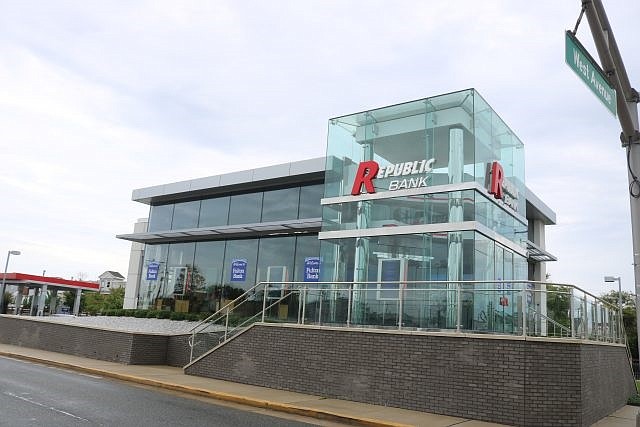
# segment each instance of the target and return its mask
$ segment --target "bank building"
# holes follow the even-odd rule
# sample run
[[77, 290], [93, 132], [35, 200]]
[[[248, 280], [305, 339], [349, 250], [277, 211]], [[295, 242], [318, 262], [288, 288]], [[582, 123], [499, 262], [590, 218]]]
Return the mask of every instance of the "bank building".
[[[547, 285], [545, 264], [557, 260], [545, 246], [545, 227], [555, 224], [557, 215], [525, 185], [525, 146], [475, 89], [469, 89], [329, 119], [325, 157], [322, 157], [133, 190], [133, 201], [149, 205], [149, 216], [135, 223], [134, 232], [117, 236], [133, 242], [124, 307], [211, 315], [191, 337], [187, 373], [367, 402], [454, 415], [465, 413], [477, 419], [520, 425], [543, 425], [545, 413], [555, 408], [554, 394], [579, 393], [574, 416], [582, 426], [609, 410], [590, 401], [582, 385], [612, 375], [627, 386], [631, 379], [617, 310], [576, 287]], [[547, 369], [550, 363], [555, 364], [563, 382], [573, 374], [581, 386], [567, 393], [562, 384], [541, 384], [526, 375], [556, 375]], [[564, 314], [552, 312], [547, 301], [561, 294], [568, 304]], [[242, 372], [237, 363], [251, 359], [254, 373]], [[307, 373], [317, 379], [310, 384], [295, 377]], [[615, 375], [610, 370], [617, 362], [621, 370]]]

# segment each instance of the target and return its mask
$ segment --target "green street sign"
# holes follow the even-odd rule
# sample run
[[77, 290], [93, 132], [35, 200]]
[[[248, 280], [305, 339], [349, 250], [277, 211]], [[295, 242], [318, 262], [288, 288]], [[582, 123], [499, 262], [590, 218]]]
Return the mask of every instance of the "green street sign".
[[567, 64], [582, 80], [591, 90], [596, 96], [609, 110], [615, 116], [617, 116], [617, 108], [616, 93], [615, 89], [611, 87], [604, 73], [596, 62], [578, 40], [570, 31], [566, 31], [565, 42], [565, 60]]

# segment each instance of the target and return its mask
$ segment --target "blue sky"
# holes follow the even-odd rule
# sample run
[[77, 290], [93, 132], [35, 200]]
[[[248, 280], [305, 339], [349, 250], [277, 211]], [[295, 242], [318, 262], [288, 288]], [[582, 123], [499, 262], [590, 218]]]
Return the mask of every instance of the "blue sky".
[[[185, 1], [81, 2], [3, 1], [0, 6], [0, 144], [4, 156], [0, 173], [0, 194], [6, 203], [0, 214], [0, 255], [10, 249], [22, 250], [23, 255], [12, 258], [9, 270], [48, 275], [94, 279], [105, 270], [128, 271], [129, 243], [115, 239], [115, 234], [131, 232], [134, 220], [147, 215], [147, 207], [129, 200], [135, 188], [324, 155], [327, 118], [470, 87], [475, 87], [526, 144], [526, 182], [558, 215], [558, 224], [548, 230], [548, 247], [560, 260], [547, 266], [553, 281], [570, 282], [599, 294], [614, 285], [601, 283], [603, 275], [621, 275], [624, 289], [633, 289], [629, 207], [624, 152], [618, 143], [619, 124], [564, 63], [564, 30], [574, 27], [581, 1], [457, 1], [451, 2], [429, 1]], [[640, 79], [640, 62], [635, 17], [640, 16], [640, 3], [606, 1], [605, 5], [632, 82]], [[595, 54], [585, 18], [577, 36]]]

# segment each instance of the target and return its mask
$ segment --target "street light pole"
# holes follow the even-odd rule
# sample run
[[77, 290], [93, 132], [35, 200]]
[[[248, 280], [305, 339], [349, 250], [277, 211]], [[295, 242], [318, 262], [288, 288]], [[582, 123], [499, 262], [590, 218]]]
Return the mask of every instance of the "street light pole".
[[2, 280], [2, 284], [0, 288], [0, 314], [3, 314], [4, 310], [4, 302], [5, 284], [9, 261], [11, 255], [20, 255], [21, 253], [20, 251], [14, 250], [9, 250], [7, 254], [3, 278]]

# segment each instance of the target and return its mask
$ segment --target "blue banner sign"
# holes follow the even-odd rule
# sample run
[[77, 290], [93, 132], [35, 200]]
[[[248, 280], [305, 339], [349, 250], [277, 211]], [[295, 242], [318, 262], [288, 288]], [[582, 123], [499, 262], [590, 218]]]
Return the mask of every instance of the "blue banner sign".
[[233, 259], [231, 266], [231, 277], [230, 282], [246, 282], [247, 263], [247, 259]]
[[306, 257], [304, 261], [304, 277], [303, 282], [318, 282], [320, 273], [320, 257]]
[[160, 263], [156, 262], [151, 262], [148, 264], [147, 271], [146, 280], [151, 281], [157, 280], [158, 276], [159, 269]]

